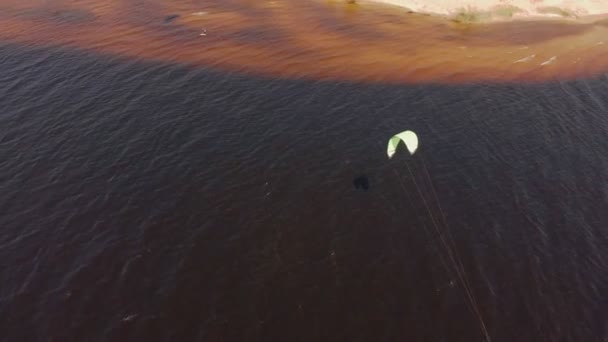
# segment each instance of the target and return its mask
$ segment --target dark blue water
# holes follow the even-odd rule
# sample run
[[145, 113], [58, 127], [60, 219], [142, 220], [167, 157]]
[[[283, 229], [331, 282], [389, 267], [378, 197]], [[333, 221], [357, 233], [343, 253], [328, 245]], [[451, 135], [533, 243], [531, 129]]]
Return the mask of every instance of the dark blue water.
[[[31, 48], [5, 44], [0, 49], [0, 341], [482, 341], [489, 336], [494, 341], [601, 341], [608, 338], [608, 139], [608, 78], [533, 85], [394, 86], [265, 79], [181, 66], [113, 58], [67, 50]], [[412, 158], [402, 151], [391, 161], [385, 157], [386, 142], [392, 134], [407, 129], [417, 131], [422, 145]], [[363, 175], [369, 180], [369, 191], [356, 190], [352, 180]]]

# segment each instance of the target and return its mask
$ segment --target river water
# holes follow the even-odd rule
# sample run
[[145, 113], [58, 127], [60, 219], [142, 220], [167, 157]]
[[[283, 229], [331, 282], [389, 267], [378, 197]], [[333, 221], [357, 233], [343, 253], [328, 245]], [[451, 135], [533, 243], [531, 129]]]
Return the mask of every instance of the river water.
[[[7, 39], [0, 44], [0, 314], [0, 341], [601, 341], [608, 338], [606, 294], [608, 290], [608, 152], [607, 133], [608, 77], [601, 73], [585, 78], [527, 83], [476, 82], [466, 84], [359, 82], [342, 79], [283, 78], [220, 67], [126, 55]], [[385, 157], [387, 137], [406, 129], [417, 131], [421, 147], [413, 157], [402, 151], [390, 161]], [[369, 190], [355, 189], [353, 178], [367, 177]]]

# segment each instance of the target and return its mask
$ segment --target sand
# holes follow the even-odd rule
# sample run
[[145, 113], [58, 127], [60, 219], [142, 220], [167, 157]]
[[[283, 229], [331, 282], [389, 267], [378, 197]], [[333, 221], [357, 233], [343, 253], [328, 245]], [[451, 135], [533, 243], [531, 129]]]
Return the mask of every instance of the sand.
[[608, 14], [608, 0], [370, 0], [404, 7], [415, 12], [442, 15], [467, 19], [472, 21], [488, 19], [501, 19], [535, 17], [576, 18]]

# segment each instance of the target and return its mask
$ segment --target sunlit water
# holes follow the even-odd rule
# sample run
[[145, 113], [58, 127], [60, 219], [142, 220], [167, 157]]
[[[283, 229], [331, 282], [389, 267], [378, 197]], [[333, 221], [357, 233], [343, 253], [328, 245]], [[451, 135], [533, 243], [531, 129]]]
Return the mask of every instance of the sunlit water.
[[[293, 3], [289, 18], [287, 3], [230, 2], [172, 5], [149, 3], [3, 3], [0, 67], [0, 341], [484, 341], [603, 341], [606, 337], [608, 274], [608, 153], [607, 132], [608, 82], [600, 67], [594, 34], [605, 28], [599, 23], [547, 31], [534, 26], [538, 35], [512, 35], [494, 28], [454, 29], [441, 22], [429, 37], [448, 31], [457, 38], [444, 41], [455, 46], [463, 33], [478, 40], [477, 50], [487, 52], [487, 63], [457, 67], [457, 52], [442, 67], [434, 59], [408, 64], [395, 27], [377, 32], [362, 23], [410, 22], [386, 7], [359, 8], [310, 2]], [[549, 48], [561, 41], [589, 46], [577, 58], [594, 60], [575, 69], [560, 67], [563, 55], [543, 68], [526, 69], [522, 61], [502, 70], [493, 51], [513, 49], [513, 60], [535, 53], [534, 64], [552, 56]], [[386, 158], [386, 141], [392, 134], [408, 128], [418, 132], [421, 147], [413, 158], [401, 152], [392, 161]], [[432, 82], [496, 79], [537, 81], [531, 84], [428, 85]], [[186, 13], [197, 10], [226, 16], [206, 26], [207, 37]], [[306, 31], [342, 32], [302, 44]], [[354, 188], [353, 178], [369, 179], [368, 191]], [[568, 81], [562, 79], [588, 74], [595, 77]], [[394, 64], [375, 63], [394, 54]], [[170, 23], [164, 23], [166, 15], [183, 14]], [[211, 37], [222, 27], [226, 40]], [[441, 48], [428, 42], [422, 53]], [[267, 40], [283, 28], [275, 44]], [[421, 19], [416, 25], [429, 25], [434, 19]], [[481, 47], [495, 42], [500, 37], [501, 47]], [[353, 51], [352, 59], [339, 53]]]
[[139, 58], [217, 67], [264, 75], [296, 78], [396, 82], [452, 82], [481, 80], [508, 81], [520, 80], [533, 81], [595, 75], [608, 70], [608, 23], [601, 19], [578, 23], [566, 21], [500, 23], [488, 25], [465, 25], [427, 16], [411, 14], [397, 7], [367, 3], [348, 5], [341, 1], [295, 0], [256, 1], [234, 0], [190, 1], [125, 1], [87, 0], [75, 1], [3, 0], [0, 4], [0, 38], [7, 41], [31, 44], [37, 46], [68, 46], [80, 49]]

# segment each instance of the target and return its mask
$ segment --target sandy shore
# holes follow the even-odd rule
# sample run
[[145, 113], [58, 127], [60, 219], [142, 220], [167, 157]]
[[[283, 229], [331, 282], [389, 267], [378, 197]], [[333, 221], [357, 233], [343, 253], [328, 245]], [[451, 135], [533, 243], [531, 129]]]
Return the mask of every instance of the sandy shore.
[[415, 12], [448, 16], [465, 21], [475, 21], [509, 19], [538, 17], [575, 18], [608, 14], [608, 0], [602, 0], [367, 0], [369, 1], [385, 3], [404, 7]]

